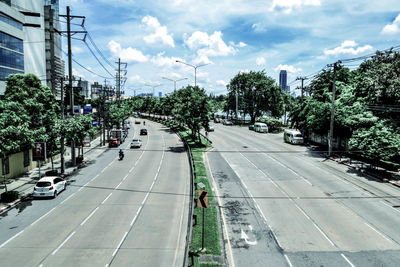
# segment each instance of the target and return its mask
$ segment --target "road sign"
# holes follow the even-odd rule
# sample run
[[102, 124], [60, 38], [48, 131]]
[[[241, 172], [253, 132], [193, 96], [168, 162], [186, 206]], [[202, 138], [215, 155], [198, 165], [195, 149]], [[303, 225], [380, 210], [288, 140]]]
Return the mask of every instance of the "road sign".
[[203, 190], [199, 190], [198, 193], [198, 206], [202, 208], [208, 208], [208, 192]]

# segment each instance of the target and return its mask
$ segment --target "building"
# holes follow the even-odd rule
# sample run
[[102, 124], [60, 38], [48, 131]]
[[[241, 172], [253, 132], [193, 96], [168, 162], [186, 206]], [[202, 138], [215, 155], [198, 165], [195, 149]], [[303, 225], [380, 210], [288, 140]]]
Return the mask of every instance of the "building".
[[57, 99], [61, 99], [61, 80], [64, 75], [65, 65], [62, 59], [61, 39], [61, 35], [57, 33], [60, 28], [58, 16], [58, 12], [59, 0], [0, 0], [0, 88], [0, 95], [4, 95], [5, 83], [5, 79], [9, 74], [20, 73], [32, 73], [38, 76], [43, 82], [51, 88]]
[[287, 72], [286, 70], [282, 70], [280, 71], [279, 80], [279, 85], [282, 90], [288, 92], [290, 91], [290, 89], [287, 85]]
[[89, 85], [88, 81], [83, 80], [79, 79], [81, 80], [78, 80], [77, 86], [79, 89], [79, 94], [84, 96], [86, 100], [87, 99], [90, 97], [89, 94]]
[[0, 3], [0, 95], [4, 95], [5, 85], [5, 79], [9, 74], [24, 73], [24, 33], [23, 29], [24, 19], [24, 15], [11, 6], [11, 2], [2, 0]]

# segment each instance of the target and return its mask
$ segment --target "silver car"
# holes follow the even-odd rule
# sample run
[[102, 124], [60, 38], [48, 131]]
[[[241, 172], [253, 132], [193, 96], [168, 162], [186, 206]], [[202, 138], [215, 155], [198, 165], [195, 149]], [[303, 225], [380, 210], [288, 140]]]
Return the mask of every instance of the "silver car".
[[66, 189], [66, 181], [63, 179], [59, 177], [55, 176], [48, 176], [50, 177], [45, 177], [40, 179], [36, 184], [33, 191], [33, 197], [51, 197], [56, 198], [57, 194]]

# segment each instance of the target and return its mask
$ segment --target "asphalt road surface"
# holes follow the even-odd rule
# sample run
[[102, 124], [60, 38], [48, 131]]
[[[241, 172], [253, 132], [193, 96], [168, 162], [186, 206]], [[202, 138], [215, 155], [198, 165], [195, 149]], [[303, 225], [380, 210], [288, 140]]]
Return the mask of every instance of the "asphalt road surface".
[[219, 202], [222, 212], [223, 231], [226, 239], [225, 248], [229, 266], [399, 266], [400, 260], [400, 190], [392, 185], [364, 177], [344, 166], [332, 161], [327, 160], [309, 146], [292, 145], [284, 143], [282, 134], [264, 134], [250, 131], [245, 127], [216, 125], [215, 132], [209, 133], [209, 137], [213, 142], [213, 150], [207, 153], [206, 159], [213, 178], [216, 194], [220, 196]]
[[[0, 266], [155, 266], [183, 266], [189, 202], [189, 183], [190, 173], [187, 155], [179, 138], [160, 124], [146, 121], [149, 136], [139, 136], [139, 132], [143, 125], [134, 124], [132, 119], [130, 133], [126, 141], [119, 147], [125, 149], [125, 158], [120, 162], [117, 157], [119, 148], [108, 149], [95, 158], [76, 175], [70, 178], [67, 190], [61, 193], [56, 199], [32, 200], [22, 203], [21, 206], [6, 213], [0, 218]], [[143, 142], [141, 149], [129, 149], [130, 140], [134, 137], [139, 137]]]

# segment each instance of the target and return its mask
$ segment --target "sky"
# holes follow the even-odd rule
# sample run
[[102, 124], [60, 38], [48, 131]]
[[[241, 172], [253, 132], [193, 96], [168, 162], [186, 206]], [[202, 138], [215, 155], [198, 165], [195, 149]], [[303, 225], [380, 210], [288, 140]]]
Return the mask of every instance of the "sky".
[[[262, 71], [279, 83], [279, 71], [285, 69], [288, 73], [288, 83], [294, 92], [300, 85], [300, 81], [296, 81], [297, 77], [310, 76], [338, 60], [359, 57], [400, 45], [400, 0], [394, 0], [241, 0], [111, 0], [60, 0], [60, 14], [66, 14], [66, 6], [70, 6], [71, 15], [85, 16], [84, 24], [89, 36], [82, 42], [83, 34], [76, 34], [72, 43], [73, 59], [80, 64], [73, 63], [73, 73], [89, 81], [104, 84], [105, 77], [114, 86], [116, 81], [111, 76], [115, 76], [118, 59], [127, 64], [126, 82], [123, 89], [127, 96], [143, 93], [160, 92], [164, 95], [174, 90], [174, 79], [178, 89], [189, 84], [195, 85], [195, 66], [203, 65], [196, 69], [197, 85], [214, 95], [227, 94], [226, 86], [239, 72]], [[72, 30], [82, 31], [80, 19], [72, 19]], [[67, 45], [64, 39], [63, 50], [67, 52]], [[360, 61], [348, 66], [354, 69]], [[66, 23], [61, 23], [62, 27], [66, 29]], [[175, 62], [177, 60], [193, 66]]]

